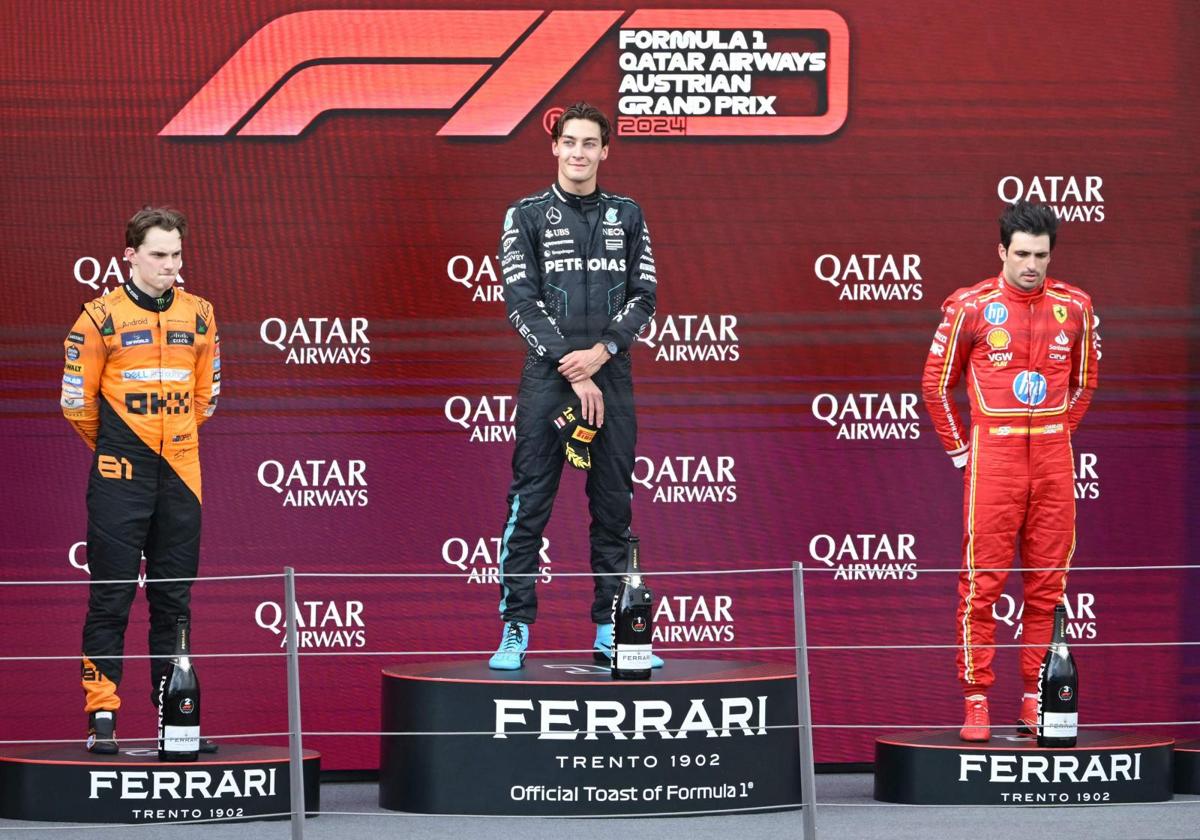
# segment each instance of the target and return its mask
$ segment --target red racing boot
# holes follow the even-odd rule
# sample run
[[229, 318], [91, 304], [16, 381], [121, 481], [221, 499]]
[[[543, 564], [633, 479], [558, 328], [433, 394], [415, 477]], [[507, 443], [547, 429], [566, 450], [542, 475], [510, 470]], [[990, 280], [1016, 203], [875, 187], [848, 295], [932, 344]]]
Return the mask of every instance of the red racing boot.
[[965, 741], [984, 742], [990, 740], [990, 721], [988, 705], [986, 696], [978, 694], [965, 698], [965, 722], [960, 731], [960, 739]]
[[1024, 694], [1018, 719], [1017, 734], [1037, 737], [1037, 722], [1038, 716], [1037, 695]]

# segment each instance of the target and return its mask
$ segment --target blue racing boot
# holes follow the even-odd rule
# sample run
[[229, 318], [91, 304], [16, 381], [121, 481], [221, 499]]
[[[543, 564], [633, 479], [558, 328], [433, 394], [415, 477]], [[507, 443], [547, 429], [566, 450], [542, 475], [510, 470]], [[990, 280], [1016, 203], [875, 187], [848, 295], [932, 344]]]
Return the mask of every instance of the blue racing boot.
[[[593, 649], [593, 657], [595, 662], [610, 666], [612, 653], [614, 627], [613, 623], [597, 624], [597, 631]], [[651, 668], [655, 669], [663, 667], [665, 661], [651, 652]]]
[[529, 632], [528, 625], [518, 621], [510, 621], [505, 624], [500, 644], [497, 651], [489, 660], [489, 668], [497, 670], [518, 670], [522, 668], [529, 641]]

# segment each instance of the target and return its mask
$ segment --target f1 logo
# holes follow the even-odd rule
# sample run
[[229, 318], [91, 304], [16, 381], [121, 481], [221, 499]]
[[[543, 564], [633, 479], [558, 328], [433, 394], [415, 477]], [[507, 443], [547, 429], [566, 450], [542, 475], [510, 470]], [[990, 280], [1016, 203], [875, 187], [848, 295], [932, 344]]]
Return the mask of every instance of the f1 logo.
[[[159, 132], [160, 136], [293, 136], [302, 132], [321, 112], [337, 109], [457, 109], [438, 132], [438, 136], [507, 136], [627, 12], [616, 10], [561, 11], [519, 10], [319, 10], [287, 14], [270, 22], [251, 37]], [[817, 116], [688, 118], [685, 134], [694, 135], [825, 135], [838, 130], [847, 116], [850, 37], [844, 20], [832, 11], [652, 9], [632, 12], [622, 23], [622, 29], [814, 29], [827, 31], [830, 44], [826, 80], [826, 112]]]

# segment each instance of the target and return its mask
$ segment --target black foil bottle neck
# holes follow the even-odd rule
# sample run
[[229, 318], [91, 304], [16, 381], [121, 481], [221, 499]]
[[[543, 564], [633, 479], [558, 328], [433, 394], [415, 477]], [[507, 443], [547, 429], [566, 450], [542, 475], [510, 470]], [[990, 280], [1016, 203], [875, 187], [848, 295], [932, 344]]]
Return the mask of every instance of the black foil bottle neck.
[[626, 572], [630, 574], [640, 574], [640, 549], [639, 538], [631, 535], [627, 539], [627, 557]]
[[177, 620], [176, 627], [175, 645], [174, 654], [176, 657], [187, 656], [190, 654], [190, 628], [188, 619], [181, 617]]
[[1051, 645], [1057, 647], [1066, 645], [1066, 621], [1067, 619], [1066, 608], [1061, 604], [1055, 607]]

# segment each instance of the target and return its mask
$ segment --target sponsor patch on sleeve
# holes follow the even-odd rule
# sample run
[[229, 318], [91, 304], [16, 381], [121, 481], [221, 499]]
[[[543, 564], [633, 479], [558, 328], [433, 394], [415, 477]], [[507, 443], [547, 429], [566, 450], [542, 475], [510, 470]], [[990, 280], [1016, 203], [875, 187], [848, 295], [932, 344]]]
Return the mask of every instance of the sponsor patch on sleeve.
[[73, 343], [81, 345], [85, 343], [85, 338], [82, 334], [72, 331], [68, 335], [67, 340]]

